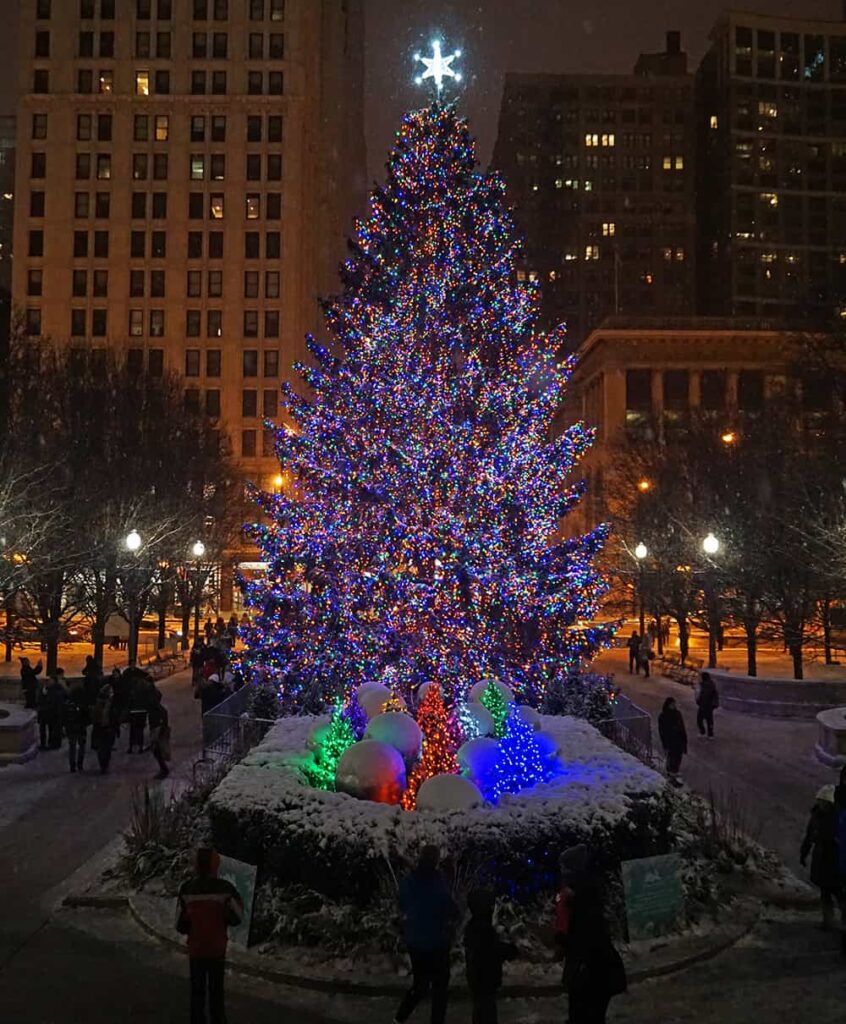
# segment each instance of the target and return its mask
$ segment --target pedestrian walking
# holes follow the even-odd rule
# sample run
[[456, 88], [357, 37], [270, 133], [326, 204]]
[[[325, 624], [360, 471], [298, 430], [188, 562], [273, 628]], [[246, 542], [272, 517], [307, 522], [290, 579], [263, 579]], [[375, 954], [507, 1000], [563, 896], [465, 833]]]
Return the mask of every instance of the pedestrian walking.
[[626, 644], [628, 651], [628, 668], [629, 674], [636, 673], [640, 646], [641, 641], [640, 636], [637, 631], [633, 631], [631, 637], [627, 640]]
[[464, 937], [466, 976], [472, 1000], [472, 1024], [497, 1024], [497, 992], [502, 983], [503, 962], [516, 957], [518, 952], [515, 945], [500, 938], [493, 924], [495, 901], [493, 893], [487, 890], [475, 890], [468, 895], [468, 907], [471, 917], [465, 928]]
[[225, 1004], [224, 991], [225, 959], [229, 927], [240, 923], [243, 913], [243, 902], [237, 890], [229, 881], [218, 878], [220, 858], [215, 849], [199, 848], [196, 855], [195, 875], [181, 886], [178, 894], [177, 931], [187, 936], [190, 979], [190, 1024], [225, 1024]]
[[192, 684], [196, 685], [200, 677], [200, 673], [204, 662], [204, 649], [202, 641], [198, 638], [193, 644], [189, 661], [192, 672]]
[[83, 770], [90, 710], [88, 695], [86, 691], [85, 680], [77, 678], [72, 684], [62, 707], [63, 728], [68, 741], [69, 769], [71, 773]]
[[114, 719], [114, 686], [107, 681], [101, 687], [91, 712], [92, 729], [91, 734], [91, 746], [97, 755], [101, 774], [108, 773], [115, 738]]
[[706, 726], [708, 738], [714, 738], [714, 710], [719, 707], [719, 694], [715, 683], [710, 673], [703, 671], [700, 676], [700, 680], [696, 688], [695, 699], [697, 706], [697, 725], [700, 736], [706, 736]]
[[643, 669], [645, 678], [649, 678], [650, 674], [650, 662], [654, 656], [648, 631], [645, 631], [641, 638], [638, 653], [638, 667]]
[[586, 846], [580, 845], [564, 852], [560, 860], [563, 879], [572, 894], [570, 898], [563, 979], [569, 1002], [569, 1024], [605, 1024], [607, 1009], [612, 997], [626, 991], [627, 981], [623, 962], [611, 939], [606, 919], [601, 887], [591, 864], [590, 852]]
[[163, 702], [161, 690], [154, 687], [153, 694], [148, 713], [150, 749], [159, 767], [158, 779], [165, 779], [169, 773], [168, 761], [171, 757], [171, 737], [168, 711]]
[[59, 749], [62, 744], [62, 727], [63, 707], [66, 697], [66, 690], [63, 683], [64, 673], [62, 669], [57, 669], [54, 676], [45, 681], [39, 692], [37, 700], [37, 713], [40, 735], [40, 749]]
[[28, 657], [22, 656], [20, 660], [21, 664], [20, 675], [25, 709], [36, 710], [39, 690], [39, 676], [43, 669], [42, 660], [38, 660], [37, 664], [33, 667]]
[[453, 928], [457, 915], [457, 909], [451, 895], [447, 881], [440, 869], [440, 855], [437, 846], [428, 845], [423, 847], [416, 867], [400, 885], [399, 900], [404, 923], [404, 935], [411, 962], [413, 980], [412, 985], [401, 1001], [395, 1016], [395, 1024], [404, 1024], [420, 1001], [431, 993], [431, 1024], [444, 1024], [447, 1006], [450, 971], [450, 950]]
[[679, 774], [682, 758], [687, 752], [687, 734], [683, 718], [676, 705], [674, 698], [669, 697], [665, 700], [658, 720], [659, 736], [666, 755], [666, 770], [671, 783], [677, 786], [681, 785]]
[[670, 618], [668, 617], [665, 619], [661, 619], [660, 622], [662, 641], [664, 645], [668, 644], [670, 636]]
[[841, 926], [846, 926], [846, 895], [839, 868], [837, 833], [837, 815], [834, 801], [835, 786], [829, 783], [818, 790], [800, 850], [800, 863], [805, 867], [809, 853], [811, 857], [810, 882], [819, 889], [822, 914], [822, 927], [827, 930], [832, 928], [834, 921], [834, 906], [836, 902], [840, 913]]
[[85, 684], [85, 689], [89, 705], [93, 706], [102, 683], [102, 669], [99, 663], [92, 655], [87, 655], [85, 663], [81, 674]]
[[144, 750], [144, 738], [150, 701], [150, 683], [145, 674], [137, 670], [127, 669], [126, 674], [131, 674], [131, 679], [128, 703], [129, 721], [129, 736], [128, 753], [132, 753], [135, 748], [140, 755]]

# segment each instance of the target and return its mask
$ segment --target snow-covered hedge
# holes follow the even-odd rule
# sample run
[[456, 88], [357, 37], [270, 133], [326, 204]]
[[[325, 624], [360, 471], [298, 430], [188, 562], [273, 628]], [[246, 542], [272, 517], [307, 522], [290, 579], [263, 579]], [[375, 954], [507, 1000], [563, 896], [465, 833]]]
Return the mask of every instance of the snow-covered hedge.
[[215, 844], [223, 853], [259, 864], [262, 870], [287, 882], [300, 882], [322, 892], [368, 899], [390, 863], [394, 870], [413, 860], [422, 845], [435, 841], [462, 869], [482, 872], [498, 889], [519, 895], [551, 883], [560, 850], [578, 842], [589, 842], [600, 860], [611, 866], [624, 859], [666, 850], [668, 810], [662, 777], [607, 741], [589, 723], [576, 718], [542, 716], [541, 729], [556, 739], [562, 772], [546, 784], [501, 799], [497, 805], [455, 812], [405, 811], [396, 806], [374, 803], [309, 787], [301, 770], [310, 731], [324, 719], [313, 716], [280, 719], [259, 747], [225, 777], [210, 798], [208, 807]]

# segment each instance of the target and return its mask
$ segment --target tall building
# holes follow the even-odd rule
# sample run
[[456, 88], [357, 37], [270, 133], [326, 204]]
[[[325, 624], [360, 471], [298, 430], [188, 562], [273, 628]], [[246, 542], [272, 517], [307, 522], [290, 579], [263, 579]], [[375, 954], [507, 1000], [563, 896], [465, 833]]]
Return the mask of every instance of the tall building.
[[492, 165], [504, 175], [519, 226], [525, 237], [525, 262], [521, 274], [542, 284], [542, 321], [547, 328], [566, 320], [571, 348], [575, 348], [603, 318], [611, 314], [684, 314], [693, 312], [694, 285], [695, 216], [693, 159], [695, 149], [693, 80], [677, 32], [669, 32], [665, 52], [640, 55], [632, 75], [507, 74]]
[[0, 433], [5, 427], [8, 404], [8, 378], [7, 373], [11, 320], [11, 289], [12, 265], [16, 129], [14, 116], [1, 116], [0, 121]]
[[81, 347], [126, 348], [132, 365], [160, 373], [166, 367], [184, 375], [186, 404], [204, 409], [229, 435], [235, 456], [246, 475], [267, 485], [278, 472], [262, 417], [277, 417], [280, 380], [305, 353], [304, 334], [320, 328], [317, 297], [337, 288], [336, 268], [364, 185], [363, 101], [363, 16], [360, 0], [22, 0], [13, 296], [29, 332]]
[[730, 12], [713, 28], [710, 47], [697, 73], [697, 119], [701, 146], [698, 164], [700, 243], [698, 258], [698, 305], [703, 313], [797, 317], [825, 322], [834, 314], [846, 314], [846, 23], [802, 20]]

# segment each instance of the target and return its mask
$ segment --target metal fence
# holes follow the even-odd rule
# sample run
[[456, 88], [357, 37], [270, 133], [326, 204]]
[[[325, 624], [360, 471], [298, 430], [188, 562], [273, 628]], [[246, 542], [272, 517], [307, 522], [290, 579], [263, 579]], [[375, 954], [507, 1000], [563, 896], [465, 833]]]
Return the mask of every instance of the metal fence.
[[597, 724], [597, 728], [603, 735], [625, 751], [637, 757], [646, 764], [651, 765], [653, 756], [651, 715], [624, 695], [619, 695], [612, 709], [612, 715], [607, 719]]
[[255, 718], [250, 712], [249, 701], [250, 687], [244, 686], [214, 708], [203, 714], [202, 719], [203, 749], [203, 761], [241, 756], [262, 740], [273, 724], [272, 720]]

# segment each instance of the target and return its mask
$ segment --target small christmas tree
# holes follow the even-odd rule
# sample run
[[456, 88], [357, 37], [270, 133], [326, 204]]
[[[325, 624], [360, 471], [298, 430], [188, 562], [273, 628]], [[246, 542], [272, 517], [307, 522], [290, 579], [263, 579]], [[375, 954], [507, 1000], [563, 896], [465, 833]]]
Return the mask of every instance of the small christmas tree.
[[344, 707], [342, 714], [349, 724], [356, 741], [361, 740], [364, 735], [368, 721], [366, 713], [358, 700], [357, 692], [353, 692]]
[[508, 717], [508, 707], [504, 697], [496, 681], [492, 680], [483, 691], [480, 702], [490, 713], [494, 721], [494, 734], [496, 738], [502, 738], [506, 731], [506, 721]]
[[504, 793], [515, 793], [550, 779], [554, 773], [554, 767], [544, 755], [534, 733], [532, 726], [517, 713], [515, 704], [511, 704], [505, 726], [505, 734], [500, 743], [499, 757], [485, 787], [488, 799], [495, 803]]
[[404, 712], [406, 709], [404, 704], [395, 691], [392, 690], [390, 695], [383, 708], [383, 713], [391, 713]]
[[423, 750], [422, 755], [409, 776], [407, 787], [402, 799], [402, 807], [406, 810], [413, 810], [416, 805], [417, 793], [421, 784], [427, 779], [440, 774], [458, 774], [459, 768], [455, 755], [457, 747], [457, 736], [448, 714], [438, 685], [432, 684], [418, 710], [417, 721], [423, 735]]
[[335, 705], [330, 722], [328, 734], [315, 752], [314, 763], [307, 766], [305, 770], [311, 784], [317, 788], [328, 790], [335, 790], [335, 773], [338, 762], [343, 754], [356, 740], [353, 730], [340, 702]]

